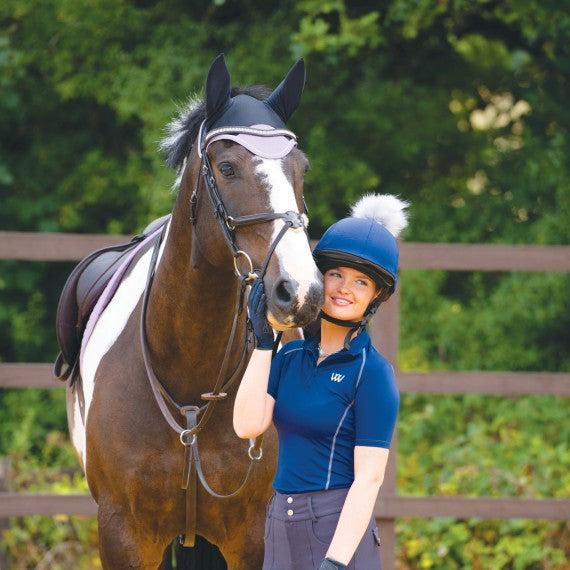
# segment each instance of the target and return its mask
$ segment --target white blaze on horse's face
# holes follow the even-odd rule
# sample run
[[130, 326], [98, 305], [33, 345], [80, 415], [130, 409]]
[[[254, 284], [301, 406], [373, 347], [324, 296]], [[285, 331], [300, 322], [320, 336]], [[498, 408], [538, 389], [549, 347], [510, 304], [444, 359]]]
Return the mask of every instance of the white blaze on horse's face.
[[[288, 280], [288, 285], [295, 289], [287, 291], [296, 297], [298, 311], [310, 306], [314, 309], [315, 301], [315, 296], [319, 296], [322, 289], [322, 283], [320, 274], [314, 262], [307, 237], [303, 228], [293, 228], [288, 230], [279, 242], [273, 255], [278, 261], [280, 275]], [[268, 159], [255, 157], [256, 171], [263, 179], [268, 192], [271, 210], [275, 212], [299, 211], [294, 190], [283, 169], [283, 159]], [[269, 307], [268, 317], [272, 326], [277, 329], [281, 329], [297, 325], [297, 319], [300, 315], [276, 315], [276, 308], [272, 300], [272, 291], [268, 291]], [[271, 244], [276, 239], [284, 223], [282, 219], [272, 222], [273, 226]]]

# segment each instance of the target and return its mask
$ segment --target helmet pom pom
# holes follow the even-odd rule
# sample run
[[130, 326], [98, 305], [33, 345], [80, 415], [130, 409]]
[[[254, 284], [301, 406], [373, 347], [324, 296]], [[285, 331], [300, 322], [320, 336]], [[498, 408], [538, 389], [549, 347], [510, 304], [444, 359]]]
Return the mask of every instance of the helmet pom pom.
[[371, 194], [367, 194], [355, 203], [351, 210], [352, 217], [357, 218], [372, 219], [385, 227], [396, 239], [408, 223], [408, 212], [404, 210], [410, 205], [409, 202], [402, 200], [395, 196], [387, 194], [383, 195]]

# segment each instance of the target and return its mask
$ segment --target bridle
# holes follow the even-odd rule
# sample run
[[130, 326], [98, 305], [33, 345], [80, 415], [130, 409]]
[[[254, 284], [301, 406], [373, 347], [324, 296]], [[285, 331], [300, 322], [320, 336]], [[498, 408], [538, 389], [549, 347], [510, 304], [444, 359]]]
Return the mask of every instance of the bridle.
[[[186, 492], [186, 530], [183, 541], [184, 546], [194, 546], [196, 523], [197, 474], [207, 492], [218, 498], [229, 498], [238, 495], [244, 488], [252, 471], [254, 463], [262, 458], [262, 435], [251, 442], [248, 452], [251, 462], [242, 484], [232, 493], [224, 495], [214, 492], [207, 483], [202, 471], [198, 449], [198, 435], [203, 429], [211, 416], [216, 403], [226, 398], [229, 389], [243, 369], [253, 343], [251, 325], [246, 317], [246, 338], [239, 363], [228, 377], [227, 370], [240, 316], [243, 312], [245, 291], [256, 279], [263, 279], [272, 256], [278, 244], [289, 229], [307, 230], [306, 205], [304, 213], [289, 211], [284, 213], [266, 212], [234, 217], [229, 214], [222, 200], [207, 152], [208, 141], [214, 137], [226, 134], [245, 133], [250, 134], [255, 131], [256, 136], [273, 136], [278, 135], [296, 138], [292, 132], [284, 129], [268, 131], [239, 127], [216, 129], [208, 133], [203, 122], [198, 137], [200, 148], [201, 161], [194, 189], [190, 199], [191, 223], [195, 226], [197, 219], [198, 193], [203, 180], [215, 214], [234, 259], [234, 270], [239, 281], [231, 330], [217, 378], [213, 390], [200, 396], [206, 403], [201, 406], [191, 405], [178, 405], [153, 371], [146, 335], [146, 322], [148, 302], [160, 251], [167, 225], [163, 229], [154, 246], [143, 297], [140, 330], [140, 338], [144, 364], [153, 394], [164, 418], [171, 428], [178, 434], [185, 451], [182, 487]], [[273, 221], [283, 219], [283, 226], [269, 247], [264, 261], [259, 269], [254, 269], [251, 257], [239, 248], [236, 241], [236, 231], [244, 227]], [[185, 429], [178, 423], [169, 409], [168, 404], [185, 416]], [[243, 257], [249, 265], [244, 273], [240, 269], [239, 260]]]
[[[228, 127], [216, 129], [207, 133], [204, 122], [200, 128], [200, 132], [198, 136], [200, 140], [200, 152], [201, 160], [199, 172], [190, 201], [192, 223], [195, 224], [197, 219], [197, 201], [201, 178], [203, 179], [217, 219], [223, 232], [224, 237], [234, 256], [234, 266], [239, 277], [238, 260], [240, 256], [244, 256], [251, 267], [247, 277], [250, 283], [257, 278], [263, 278], [272, 255], [279, 242], [288, 229], [302, 228], [306, 229], [307, 224], [306, 207], [303, 199], [305, 213], [290, 211], [283, 213], [267, 212], [235, 217], [229, 215], [221, 197], [207, 152], [208, 142], [225, 134], [254, 134], [261, 137], [280, 136], [286, 136], [296, 140], [295, 134], [285, 129], [273, 130], [269, 131], [244, 127]], [[268, 250], [264, 263], [259, 271], [254, 272], [250, 256], [238, 248], [235, 236], [236, 230], [242, 227], [283, 219], [284, 225]]]

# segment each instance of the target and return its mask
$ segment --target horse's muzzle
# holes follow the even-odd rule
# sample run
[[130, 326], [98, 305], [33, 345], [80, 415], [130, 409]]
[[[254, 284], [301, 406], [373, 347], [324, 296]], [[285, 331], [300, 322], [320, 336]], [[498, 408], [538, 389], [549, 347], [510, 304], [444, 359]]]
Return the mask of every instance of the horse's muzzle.
[[284, 330], [295, 327], [304, 327], [315, 320], [318, 315], [324, 299], [324, 291], [322, 283], [318, 282], [312, 284], [308, 292], [303, 300], [299, 300], [298, 287], [295, 282], [285, 279], [281, 279], [274, 286], [268, 298], [268, 306], [267, 317], [270, 324], [275, 330]]

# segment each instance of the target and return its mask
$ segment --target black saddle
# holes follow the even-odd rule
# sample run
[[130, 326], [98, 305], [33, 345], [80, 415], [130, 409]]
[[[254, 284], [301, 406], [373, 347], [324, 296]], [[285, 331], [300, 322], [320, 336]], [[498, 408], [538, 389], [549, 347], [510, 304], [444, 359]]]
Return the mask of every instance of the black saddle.
[[54, 376], [61, 381], [67, 380], [72, 375], [72, 382], [77, 375], [79, 356], [83, 334], [89, 318], [99, 298], [113, 276], [124, 260], [137, 245], [158, 229], [165, 225], [169, 218], [170, 214], [151, 222], [143, 231], [126, 243], [97, 250], [86, 257], [76, 266], [66, 281], [59, 300], [56, 316], [56, 334], [60, 351], [54, 365]]

